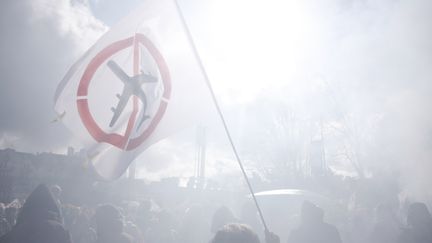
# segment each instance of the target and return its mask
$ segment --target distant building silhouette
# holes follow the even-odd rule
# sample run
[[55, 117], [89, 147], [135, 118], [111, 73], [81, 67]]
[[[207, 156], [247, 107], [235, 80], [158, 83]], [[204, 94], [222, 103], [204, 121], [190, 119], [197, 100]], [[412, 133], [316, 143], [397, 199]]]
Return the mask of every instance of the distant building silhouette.
[[9, 202], [17, 198], [23, 199], [40, 183], [54, 184], [72, 180], [76, 180], [86, 175], [86, 169], [82, 157], [78, 156], [69, 149], [67, 155], [48, 153], [30, 154], [32, 153], [19, 152], [12, 149], [4, 149], [0, 151], [0, 202]]

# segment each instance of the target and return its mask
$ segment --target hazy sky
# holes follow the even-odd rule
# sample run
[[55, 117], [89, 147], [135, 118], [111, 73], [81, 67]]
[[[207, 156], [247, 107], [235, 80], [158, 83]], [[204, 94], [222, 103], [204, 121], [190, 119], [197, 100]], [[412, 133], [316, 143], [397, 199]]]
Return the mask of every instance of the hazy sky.
[[[431, 168], [432, 132], [431, 106], [432, 76], [432, 2], [427, 0], [398, 1], [394, 0], [369, 1], [357, 0], [302, 1], [298, 0], [278, 1], [179, 0], [212, 83], [223, 108], [241, 154], [250, 170], [287, 156], [285, 143], [307, 144], [317, 131], [305, 129], [306, 125], [320, 119], [325, 123], [324, 133], [328, 148], [328, 162], [335, 169], [354, 171], [338, 154], [343, 144], [354, 145], [364, 167], [401, 170], [407, 187], [430, 186], [428, 179], [412, 180], [413, 175], [426, 179]], [[0, 43], [0, 143], [26, 151], [64, 151], [69, 143], [77, 147], [77, 142], [70, 140], [71, 133], [59, 123], [49, 123], [55, 116], [53, 110], [53, 94], [56, 86], [72, 63], [113, 24], [143, 1], [136, 0], [122, 1], [108, 0], [78, 1], [36, 0], [5, 0], [0, 3], [0, 29], [2, 36]], [[192, 129], [181, 132], [153, 147], [138, 160], [147, 167], [146, 177], [179, 174], [187, 177], [193, 169], [195, 135]], [[209, 173], [215, 175], [236, 167], [225, 139], [217, 128], [209, 131]], [[295, 138], [278, 137], [277, 120], [287, 116], [294, 119], [298, 133]]]

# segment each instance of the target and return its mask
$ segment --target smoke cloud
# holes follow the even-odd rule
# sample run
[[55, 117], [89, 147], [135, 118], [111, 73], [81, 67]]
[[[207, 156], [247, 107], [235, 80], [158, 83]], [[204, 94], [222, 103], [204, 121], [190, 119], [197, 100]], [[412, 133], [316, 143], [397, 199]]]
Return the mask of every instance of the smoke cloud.
[[0, 32], [2, 36], [0, 43], [0, 115], [0, 134], [7, 142], [2, 146], [13, 146], [19, 149], [28, 151], [55, 150], [68, 144], [70, 133], [59, 123], [50, 123], [56, 116], [53, 111], [53, 96], [55, 88], [69, 67], [107, 28], [104, 24], [93, 16], [85, 2], [77, 1], [69, 1], [33, 0], [17, 1], [7, 0], [1, 2], [0, 13]]

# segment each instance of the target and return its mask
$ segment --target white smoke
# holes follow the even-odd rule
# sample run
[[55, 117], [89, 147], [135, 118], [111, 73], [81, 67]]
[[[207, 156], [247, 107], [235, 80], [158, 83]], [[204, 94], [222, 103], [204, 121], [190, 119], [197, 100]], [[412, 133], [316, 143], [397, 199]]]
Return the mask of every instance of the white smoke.
[[60, 123], [50, 123], [55, 117], [53, 110], [53, 98], [55, 88], [71, 64], [102, 34], [106, 31], [107, 27], [93, 16], [86, 2], [80, 1], [30, 0], [19, 1], [7, 0], [0, 3], [0, 32], [2, 37], [0, 41], [0, 112], [1, 116], [0, 125], [0, 132], [19, 138], [14, 145], [17, 149], [30, 151], [53, 150], [66, 145], [69, 134]]

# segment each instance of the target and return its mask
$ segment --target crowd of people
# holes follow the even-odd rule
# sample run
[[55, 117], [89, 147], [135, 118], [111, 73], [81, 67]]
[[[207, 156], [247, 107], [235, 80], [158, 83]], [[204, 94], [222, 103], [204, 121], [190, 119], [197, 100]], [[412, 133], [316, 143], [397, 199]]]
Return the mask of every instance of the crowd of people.
[[[212, 213], [211, 219], [207, 220], [205, 216], [208, 212], [199, 204], [191, 205], [179, 216], [161, 207], [156, 210], [151, 200], [144, 200], [126, 205], [101, 204], [96, 207], [64, 205], [58, 197], [62, 190], [58, 187], [48, 187], [42, 184], [37, 187], [26, 199], [22, 204], [18, 199], [6, 205], [0, 203], [0, 243], [152, 243], [257, 243], [261, 242], [270, 243], [277, 243], [281, 242], [277, 232], [271, 232], [243, 217], [237, 218], [228, 207], [222, 206]], [[432, 218], [426, 204], [418, 202], [410, 204], [407, 211], [405, 223], [401, 222], [394, 211], [389, 205], [383, 204], [376, 208], [374, 222], [364, 222], [354, 218], [351, 223], [352, 227], [337, 227], [325, 221], [325, 213], [323, 209], [311, 202], [304, 200], [299, 213], [299, 221], [297, 226], [289, 230], [288, 239], [282, 242], [295, 243], [339, 243], [343, 242], [352, 243], [428, 243], [432, 242]], [[252, 218], [257, 215], [247, 215]]]

